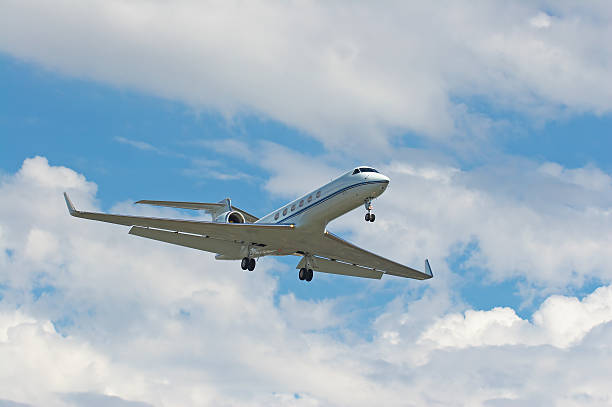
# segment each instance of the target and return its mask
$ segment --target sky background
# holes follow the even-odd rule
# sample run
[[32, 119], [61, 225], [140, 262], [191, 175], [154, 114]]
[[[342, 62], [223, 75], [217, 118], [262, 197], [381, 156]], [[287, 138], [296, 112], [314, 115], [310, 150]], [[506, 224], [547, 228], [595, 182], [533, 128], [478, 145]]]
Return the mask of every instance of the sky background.
[[[343, 406], [347, 405], [612, 406], [612, 267], [612, 47], [612, 6], [607, 2], [440, 2], [430, 5], [402, 2], [248, 2], [61, 0], [54, 1], [0, 0], [0, 406]], [[79, 209], [171, 217], [201, 217], [188, 211], [134, 206], [133, 201], [145, 199], [215, 202], [230, 196], [234, 205], [260, 217], [358, 165], [371, 165], [392, 178], [387, 192], [374, 202], [376, 223], [364, 223], [362, 207], [332, 222], [327, 229], [382, 256], [420, 268], [428, 256], [436, 277], [422, 282], [387, 276], [376, 282], [317, 273], [308, 285], [297, 278], [297, 258], [262, 258], [255, 272], [242, 272], [237, 262], [216, 262], [213, 255], [127, 235], [127, 228], [70, 218], [61, 193], [67, 191]]]

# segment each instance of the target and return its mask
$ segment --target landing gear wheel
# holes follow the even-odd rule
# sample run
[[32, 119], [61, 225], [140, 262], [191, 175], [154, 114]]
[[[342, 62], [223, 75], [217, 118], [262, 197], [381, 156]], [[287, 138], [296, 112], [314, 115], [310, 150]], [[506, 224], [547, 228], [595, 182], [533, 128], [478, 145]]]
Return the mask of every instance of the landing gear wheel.
[[249, 265], [249, 258], [245, 257], [241, 260], [241, 266], [242, 270], [247, 270], [247, 269]]
[[374, 222], [375, 218], [375, 215], [370, 212], [373, 210], [372, 202], [372, 198], [367, 198], [364, 202], [364, 206], [367, 212], [365, 216], [365, 221], [368, 222]]
[[256, 260], [254, 258], [250, 258], [248, 263], [248, 267], [247, 267], [249, 271], [253, 271], [255, 268], [256, 264]]
[[313, 271], [312, 269], [308, 269], [305, 278], [306, 281], [309, 282], [312, 280], [313, 276]]
[[307, 274], [307, 270], [305, 268], [301, 268], [299, 271], [299, 275], [298, 275], [300, 280], [305, 280]]

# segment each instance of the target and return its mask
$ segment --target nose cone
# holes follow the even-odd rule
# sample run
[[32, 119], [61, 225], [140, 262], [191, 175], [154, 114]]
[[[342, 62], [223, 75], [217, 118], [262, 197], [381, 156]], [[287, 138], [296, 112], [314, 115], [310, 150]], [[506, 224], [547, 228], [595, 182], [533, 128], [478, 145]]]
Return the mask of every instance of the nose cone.
[[369, 180], [377, 181], [376, 183], [372, 185], [375, 188], [374, 191], [375, 196], [378, 196], [385, 192], [388, 186], [389, 182], [389, 178], [382, 174], [378, 173], [373, 177]]
[[369, 172], [365, 172], [361, 174], [361, 176], [364, 180], [371, 181], [384, 182], [382, 183], [388, 184], [390, 180], [388, 177], [380, 173]]
[[390, 180], [388, 177], [380, 173], [371, 173], [373, 174], [369, 174], [369, 178], [367, 178], [371, 181], [375, 181], [383, 183], [384, 186], [386, 187], [388, 184]]
[[390, 179], [387, 176], [380, 174], [381, 180], [383, 181], [382, 185], [382, 189], [381, 193], [385, 191], [387, 188], [389, 184]]

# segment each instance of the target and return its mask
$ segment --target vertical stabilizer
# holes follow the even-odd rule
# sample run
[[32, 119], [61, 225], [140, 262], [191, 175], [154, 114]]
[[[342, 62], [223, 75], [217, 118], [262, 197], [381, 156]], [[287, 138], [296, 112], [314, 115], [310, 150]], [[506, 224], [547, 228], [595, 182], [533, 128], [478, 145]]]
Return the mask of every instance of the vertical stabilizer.
[[224, 212], [225, 211], [232, 211], [231, 200], [230, 198], [226, 198], [218, 202], [221, 204], [224, 204], [225, 206]]

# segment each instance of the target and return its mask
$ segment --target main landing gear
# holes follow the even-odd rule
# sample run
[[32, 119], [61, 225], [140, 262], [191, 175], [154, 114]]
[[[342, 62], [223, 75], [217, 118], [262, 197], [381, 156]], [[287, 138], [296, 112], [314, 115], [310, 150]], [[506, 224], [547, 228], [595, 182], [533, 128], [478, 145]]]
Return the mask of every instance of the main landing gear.
[[244, 257], [241, 262], [241, 266], [242, 270], [247, 270], [252, 271], [254, 270], [256, 265], [256, 261], [254, 258]]
[[299, 279], [302, 280], [309, 282], [312, 280], [313, 276], [313, 270], [311, 269], [301, 268], [299, 271]]
[[364, 205], [367, 212], [365, 216], [365, 221], [368, 222], [374, 222], [375, 220], [375, 214], [371, 213], [372, 209], [373, 209], [372, 202], [372, 198], [369, 198], [365, 200]]

